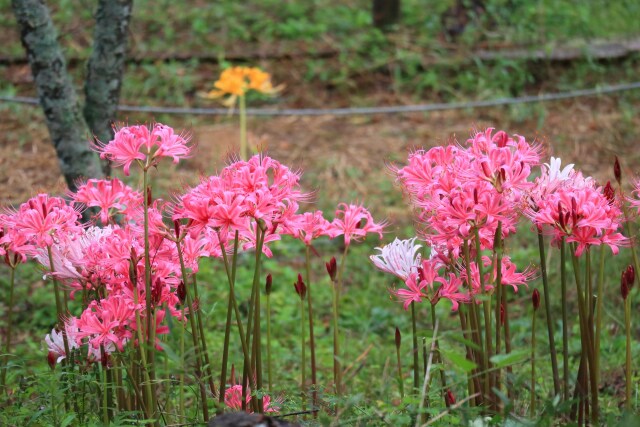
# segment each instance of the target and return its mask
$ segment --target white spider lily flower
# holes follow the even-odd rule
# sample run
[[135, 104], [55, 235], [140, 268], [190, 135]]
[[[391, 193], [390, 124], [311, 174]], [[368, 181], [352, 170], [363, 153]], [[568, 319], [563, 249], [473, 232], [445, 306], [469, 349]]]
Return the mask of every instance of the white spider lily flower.
[[377, 269], [391, 274], [405, 281], [406, 281], [410, 274], [415, 271], [420, 265], [421, 259], [421, 255], [416, 253], [423, 245], [415, 245], [416, 236], [413, 239], [401, 240], [397, 238], [391, 243], [381, 248], [374, 248], [381, 252], [376, 255], [371, 255], [370, 258]]
[[573, 173], [574, 164], [570, 164], [566, 165], [562, 170], [561, 167], [561, 159], [559, 158], [551, 157], [550, 162], [543, 165], [547, 167], [548, 182], [561, 182], [565, 181], [570, 178], [572, 171]]
[[[50, 334], [45, 335], [45, 342], [48, 348], [48, 351], [56, 357], [56, 364], [60, 363], [64, 359], [66, 358], [66, 351], [65, 351], [63, 335], [62, 331], [57, 331], [54, 327]], [[70, 351], [79, 347], [75, 340], [74, 325], [64, 324], [67, 332], [67, 340]]]

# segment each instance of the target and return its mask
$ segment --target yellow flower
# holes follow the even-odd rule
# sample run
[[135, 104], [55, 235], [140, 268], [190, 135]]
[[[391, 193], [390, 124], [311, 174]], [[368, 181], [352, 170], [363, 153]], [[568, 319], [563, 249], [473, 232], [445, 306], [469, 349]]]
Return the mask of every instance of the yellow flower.
[[256, 67], [245, 67], [237, 66], [226, 69], [221, 73], [220, 77], [214, 84], [214, 89], [208, 93], [207, 98], [217, 98], [226, 96], [230, 96], [223, 104], [231, 106], [235, 104], [237, 97], [243, 96], [250, 90], [254, 90], [263, 94], [272, 95], [282, 90], [283, 86], [273, 87], [270, 74], [263, 71]]

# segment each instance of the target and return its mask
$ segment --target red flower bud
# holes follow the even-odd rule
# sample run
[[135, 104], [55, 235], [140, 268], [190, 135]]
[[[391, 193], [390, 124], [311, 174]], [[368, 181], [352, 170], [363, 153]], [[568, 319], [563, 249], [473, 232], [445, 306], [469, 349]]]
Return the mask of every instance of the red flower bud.
[[621, 168], [618, 157], [616, 156], [615, 155], [614, 165], [613, 170], [614, 168], [614, 174], [615, 178], [619, 185], [621, 185]]
[[265, 289], [267, 295], [270, 295], [272, 290], [272, 276], [273, 275], [269, 274], [266, 276], [266, 280]]
[[54, 352], [50, 351], [49, 350], [47, 357], [47, 361], [49, 365], [49, 366], [52, 370], [56, 368], [55, 367], [57, 362], [57, 356]]
[[398, 348], [399, 349], [401, 345], [401, 335], [400, 331], [397, 326], [395, 329], [395, 342], [396, 348]]
[[298, 279], [296, 283], [294, 283], [294, 287], [297, 293], [300, 297], [302, 299], [304, 299], [306, 295], [306, 291], [307, 289], [305, 284], [302, 278], [301, 274], [298, 274]]
[[613, 204], [615, 200], [615, 191], [611, 185], [610, 181], [608, 181], [604, 188], [603, 192], [605, 197], [609, 200], [609, 204]]
[[456, 399], [454, 394], [453, 393], [450, 389], [447, 389], [445, 397], [448, 405], [453, 405], [456, 403]]
[[538, 290], [536, 289], [535, 288], [532, 294], [532, 302], [534, 309], [534, 311], [538, 309], [540, 305], [540, 294]]
[[326, 268], [331, 280], [335, 282], [337, 274], [337, 263], [335, 257], [332, 257], [330, 261], [326, 263]]
[[626, 300], [629, 294], [630, 289], [628, 285], [626, 275], [624, 270], [621, 275], [621, 281], [620, 290], [623, 300]]
[[184, 283], [184, 281], [181, 281], [177, 288], [177, 289], [176, 293], [181, 303], [184, 303], [186, 298], [186, 287]]
[[564, 216], [564, 212], [562, 208], [561, 202], [558, 202], [558, 213], [559, 211], [558, 220], [559, 224], [562, 229], [564, 229], [566, 225], [565, 217]]
[[493, 137], [492, 139], [495, 144], [500, 148], [504, 148], [506, 145], [508, 141], [508, 135], [506, 132], [502, 131], [498, 131]]
[[481, 165], [483, 172], [487, 178], [491, 178], [493, 175], [491, 171], [487, 162], [485, 161], [484, 160], [481, 164]]
[[633, 288], [635, 281], [635, 270], [633, 265], [629, 265], [626, 269], [624, 274], [625, 274], [626, 281], [629, 288], [629, 289]]
[[162, 295], [163, 287], [162, 282], [160, 278], [158, 278], [153, 285], [151, 294], [154, 305], [159, 305]]
[[181, 225], [180, 220], [174, 220], [174, 229], [175, 235], [177, 239], [180, 237]]
[[146, 191], [146, 196], [147, 206], [151, 206], [152, 202], [152, 195], [151, 186], [147, 186]]

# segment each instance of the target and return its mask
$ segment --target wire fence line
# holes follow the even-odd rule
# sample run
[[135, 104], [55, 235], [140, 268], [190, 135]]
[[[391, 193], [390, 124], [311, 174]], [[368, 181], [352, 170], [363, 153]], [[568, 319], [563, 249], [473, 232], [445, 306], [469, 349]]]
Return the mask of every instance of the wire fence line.
[[[253, 116], [316, 116], [329, 115], [338, 116], [415, 113], [503, 106], [541, 102], [546, 102], [603, 95], [629, 91], [640, 89], [640, 81], [628, 83], [611, 85], [568, 91], [508, 98], [499, 98], [490, 100], [470, 101], [408, 105], [398, 105], [374, 107], [352, 107], [319, 109], [313, 108], [289, 109], [257, 108], [247, 108], [247, 114]], [[225, 108], [198, 108], [176, 107], [144, 106], [120, 105], [117, 110], [128, 112], [141, 112], [159, 114], [182, 115], [237, 115], [238, 111]], [[36, 97], [13, 96], [0, 96], [0, 102], [38, 105], [40, 101]]]

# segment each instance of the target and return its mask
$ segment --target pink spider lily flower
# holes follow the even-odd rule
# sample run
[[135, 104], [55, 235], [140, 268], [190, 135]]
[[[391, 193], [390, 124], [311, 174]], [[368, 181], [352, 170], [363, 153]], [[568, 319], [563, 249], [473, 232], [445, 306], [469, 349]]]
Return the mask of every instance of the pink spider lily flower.
[[161, 157], [172, 157], [173, 163], [177, 163], [180, 159], [188, 157], [191, 152], [188, 135], [175, 135], [173, 128], [157, 123], [150, 127], [139, 125], [122, 127], [116, 131], [113, 140], [106, 144], [99, 142], [94, 148], [100, 155], [102, 159], [108, 159], [118, 166], [123, 166], [124, 173], [128, 176], [132, 162], [138, 162], [145, 170], [158, 164]]
[[[228, 408], [236, 410], [242, 410], [242, 385], [237, 384], [229, 387], [225, 390], [224, 403]], [[262, 396], [263, 402], [263, 412], [270, 413], [278, 412], [280, 410], [279, 403], [276, 398], [273, 402], [270, 396], [266, 394]], [[247, 390], [246, 402], [247, 406], [247, 411], [251, 413], [254, 412], [248, 408], [250, 408], [251, 396], [250, 390]]]
[[579, 256], [587, 249], [595, 245], [608, 244], [614, 254], [618, 254], [618, 248], [630, 245], [629, 240], [619, 233], [623, 222], [623, 216], [617, 199], [609, 197], [605, 187], [597, 187], [594, 181], [584, 177], [577, 171], [552, 193], [543, 198], [531, 198], [534, 203], [524, 212], [538, 228], [553, 235], [552, 243], [557, 245], [564, 237], [567, 242], [576, 244], [575, 255]]
[[29, 241], [27, 237], [16, 228], [10, 225], [16, 222], [12, 215], [0, 214], [0, 256], [4, 257], [5, 264], [15, 267], [18, 263], [27, 261], [27, 257], [33, 254], [36, 249]]
[[57, 242], [63, 242], [68, 240], [68, 236], [78, 232], [82, 228], [78, 222], [80, 215], [78, 211], [67, 204], [63, 199], [45, 194], [40, 194], [20, 205], [17, 211], [9, 213], [5, 218], [7, 227], [12, 227], [19, 231], [29, 243], [39, 247], [45, 247], [50, 246]]
[[427, 292], [429, 285], [425, 280], [420, 280], [420, 275], [416, 272], [410, 274], [404, 283], [406, 287], [396, 290], [389, 290], [403, 305], [405, 312], [413, 302], [418, 303], [422, 302], [422, 298], [428, 298]]
[[351, 240], [358, 241], [363, 240], [367, 233], [376, 233], [381, 238], [386, 222], [375, 223], [371, 214], [367, 209], [360, 205], [341, 203], [336, 211], [334, 219], [329, 228], [329, 232], [332, 238], [344, 235], [345, 246], [349, 247]]
[[468, 304], [471, 300], [468, 292], [463, 290], [464, 288], [464, 281], [453, 273], [448, 273], [449, 278], [441, 277], [436, 279], [441, 285], [438, 289], [435, 296], [432, 301], [432, 304], [435, 304], [442, 298], [449, 300], [452, 305], [451, 311], [457, 311], [460, 304]]
[[374, 248], [381, 253], [375, 255], [371, 255], [370, 258], [374, 265], [380, 270], [393, 275], [404, 281], [408, 279], [410, 274], [417, 271], [421, 261], [421, 256], [418, 252], [422, 246], [415, 244], [416, 237], [405, 240], [400, 240], [397, 238], [391, 243], [381, 248], [380, 247]]
[[99, 217], [102, 224], [105, 225], [110, 223], [116, 214], [129, 214], [143, 204], [141, 193], [134, 190], [116, 178], [109, 180], [105, 180], [91, 179], [79, 186], [77, 192], [70, 194], [74, 202], [83, 204], [89, 207], [96, 207], [100, 208]]
[[302, 214], [292, 216], [289, 220], [285, 221], [284, 226], [284, 234], [290, 234], [295, 238], [301, 240], [305, 245], [309, 246], [313, 240], [319, 237], [328, 235], [328, 229], [331, 223], [323, 217], [323, 212], [319, 210], [312, 212], [306, 212]]

